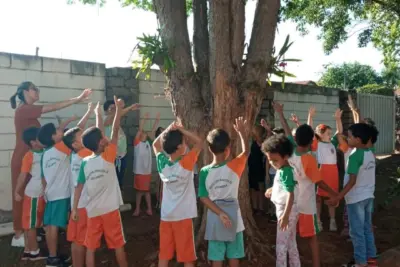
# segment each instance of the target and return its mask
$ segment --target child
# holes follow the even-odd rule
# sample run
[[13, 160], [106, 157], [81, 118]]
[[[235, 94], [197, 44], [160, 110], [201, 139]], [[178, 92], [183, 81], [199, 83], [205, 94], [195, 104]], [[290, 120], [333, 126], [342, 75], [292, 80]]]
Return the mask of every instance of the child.
[[347, 174], [344, 188], [337, 196], [330, 199], [328, 204], [337, 205], [340, 200], [344, 197], [346, 201], [351, 237], [353, 243], [354, 251], [355, 267], [373, 266], [377, 266], [376, 257], [376, 250], [373, 231], [372, 230], [372, 215], [375, 186], [375, 159], [374, 155], [368, 147], [368, 144], [372, 137], [376, 135], [376, 130], [369, 125], [360, 123], [350, 126], [348, 140], [349, 146], [356, 148], [351, 153], [347, 165]]
[[[194, 134], [188, 131], [176, 123], [172, 123], [165, 131], [156, 138], [153, 144], [153, 149], [156, 155], [157, 167], [161, 179], [163, 183], [163, 193], [161, 211], [160, 236], [159, 267], [167, 267], [169, 262], [173, 257], [176, 251], [178, 262], [182, 262], [187, 267], [194, 267], [196, 256], [194, 241], [193, 224], [192, 219], [197, 217], [197, 213], [196, 198], [193, 177], [193, 170], [202, 147], [203, 143], [201, 139]], [[189, 153], [185, 154], [186, 149], [185, 136], [194, 144], [192, 149]]]
[[255, 125], [252, 130], [253, 140], [251, 145], [250, 154], [248, 160], [248, 175], [250, 192], [251, 194], [252, 206], [255, 213], [263, 213], [263, 207], [265, 186], [266, 176], [266, 168], [265, 157], [261, 150], [261, 145], [264, 140], [265, 132], [265, 128], [259, 125]]
[[143, 195], [145, 196], [145, 200], [147, 205], [147, 215], [152, 216], [152, 210], [151, 201], [150, 188], [152, 173], [152, 155], [151, 148], [152, 138], [154, 141], [154, 137], [160, 118], [160, 113], [157, 114], [156, 119], [153, 125], [152, 131], [149, 136], [144, 130], [144, 126], [146, 122], [149, 117], [149, 113], [146, 113], [144, 117], [140, 122], [139, 128], [134, 140], [134, 154], [133, 171], [135, 175], [134, 178], [134, 187], [136, 190], [136, 207], [133, 216], [139, 216], [140, 212], [140, 206]]
[[[249, 145], [246, 139], [247, 122], [241, 117], [235, 120], [234, 128], [238, 134], [241, 141], [241, 148], [242, 152], [233, 160], [227, 161], [231, 151], [230, 147], [231, 141], [228, 133], [221, 129], [215, 129], [209, 132], [207, 138], [208, 147], [213, 156], [213, 162], [209, 165], [202, 168], [200, 172], [199, 195], [200, 199], [208, 209], [206, 231], [206, 240], [209, 240], [208, 249], [208, 259], [212, 261], [212, 267], [222, 267], [226, 256], [228, 258], [230, 267], [234, 267], [239, 266], [239, 259], [245, 257], [243, 236], [244, 226], [238, 202], [238, 194], [240, 178], [245, 168], [249, 150]], [[230, 229], [224, 231], [224, 227]]]
[[276, 215], [278, 219], [276, 246], [276, 267], [287, 267], [287, 259], [289, 256], [289, 262], [291, 267], [299, 267], [301, 266], [296, 239], [296, 229], [298, 218], [298, 212], [295, 205], [295, 197], [297, 197], [297, 192], [295, 192], [296, 184], [294, 177], [293, 168], [289, 165], [288, 160], [292, 155], [294, 149], [290, 140], [286, 137], [282, 135], [275, 135], [266, 140], [262, 145], [262, 149], [268, 158], [269, 162], [277, 169], [276, 178], [272, 188], [267, 189], [266, 195], [276, 205]]
[[273, 107], [278, 115], [287, 136], [291, 140], [295, 147], [294, 153], [289, 159], [289, 164], [294, 168], [295, 179], [298, 183], [298, 196], [296, 205], [299, 213], [298, 227], [299, 235], [304, 238], [307, 238], [309, 243], [312, 255], [313, 267], [320, 267], [319, 245], [317, 235], [320, 231], [317, 222], [317, 213], [315, 189], [315, 184], [326, 191], [332, 196], [336, 196], [337, 193], [330, 188], [322, 179], [319, 171], [317, 162], [310, 151], [310, 147], [313, 142], [314, 136], [314, 130], [308, 125], [304, 124], [298, 127], [294, 139], [291, 134], [291, 130], [288, 125], [283, 112], [283, 106], [277, 102], [274, 102]]
[[95, 251], [100, 247], [101, 237], [104, 235], [108, 248], [115, 250], [117, 260], [119, 267], [127, 267], [128, 265], [124, 248], [126, 242], [123, 232], [123, 228], [119, 208], [123, 203], [117, 175], [114, 163], [117, 156], [118, 133], [120, 126], [122, 103], [114, 95], [114, 100], [116, 104], [116, 111], [113, 121], [110, 142], [103, 133], [103, 124], [98, 104], [95, 110], [96, 118], [96, 127], [89, 128], [83, 133], [82, 138], [83, 145], [88, 149], [93, 152], [93, 155], [84, 159], [81, 165], [78, 180], [78, 184], [75, 189], [74, 198], [74, 202], [71, 216], [75, 220], [79, 220], [78, 206], [85, 188], [87, 196], [86, 208], [88, 219], [86, 237], [84, 243], [87, 249], [86, 258], [86, 267], [95, 267]]
[[[339, 175], [337, 161], [336, 148], [338, 148], [338, 142], [333, 143], [332, 132], [331, 127], [324, 124], [321, 124], [317, 126], [315, 131], [316, 137], [311, 147], [312, 151], [315, 151], [318, 163], [320, 167], [321, 176], [326, 184], [336, 192], [339, 190]], [[323, 199], [329, 196], [329, 193], [318, 187], [317, 194], [317, 199], [318, 221], [320, 229], [322, 230], [322, 224], [320, 218]], [[329, 231], [337, 231], [337, 226], [335, 216], [336, 207], [332, 206], [328, 206], [330, 220]], [[342, 113], [341, 109], [337, 109], [334, 116], [335, 117], [337, 130], [336, 134], [342, 134], [343, 130], [341, 118]], [[315, 113], [310, 113], [309, 118], [310, 126], [312, 126], [312, 120]]]
[[[24, 130], [22, 137], [24, 142], [30, 149], [30, 151], [26, 153], [22, 161], [22, 166], [14, 194], [16, 201], [23, 201], [22, 221], [22, 225], [25, 232], [25, 249], [23, 255], [22, 260], [29, 260], [34, 261], [48, 258], [39, 248], [37, 240], [37, 234], [36, 229], [42, 227], [43, 218], [45, 203], [43, 195], [43, 189], [41, 179], [41, 168], [40, 163], [42, 155], [42, 146], [36, 138], [40, 128], [32, 127]], [[21, 192], [27, 181], [28, 181], [24, 192], [24, 196], [21, 196]], [[29, 175], [32, 177], [28, 180]]]
[[68, 215], [70, 208], [70, 199], [71, 195], [70, 184], [70, 162], [69, 158], [71, 151], [62, 141], [64, 129], [71, 120], [75, 119], [75, 117], [61, 124], [58, 129], [51, 123], [46, 124], [41, 127], [38, 134], [38, 140], [45, 148], [41, 158], [42, 178], [42, 182], [44, 185], [44, 196], [46, 200], [46, 204], [44, 216], [44, 224], [47, 228], [46, 233], [46, 240], [49, 252], [46, 265], [47, 267], [63, 265], [64, 260], [57, 254], [58, 238], [58, 234], [59, 228], [65, 229], [68, 221]]
[[[158, 179], [157, 182], [157, 188], [156, 197], [157, 201], [156, 205], [156, 209], [161, 209], [162, 190], [162, 183], [161, 179]], [[156, 138], [166, 129], [162, 127], [158, 127], [155, 133], [155, 138]]]
[[[94, 106], [90, 102], [86, 113], [78, 124], [78, 126], [70, 129], [64, 134], [63, 141], [68, 148], [72, 150], [71, 156], [70, 157], [71, 177], [70, 183], [72, 195], [71, 196], [71, 205], [73, 208], [74, 198], [74, 191], [76, 187], [80, 168], [83, 158], [90, 156], [93, 152], [83, 147], [82, 140], [82, 133], [87, 121], [93, 112]], [[87, 215], [86, 208], [87, 196], [81, 197], [78, 206], [78, 215], [79, 219], [76, 222], [71, 216], [68, 225], [67, 236], [67, 240], [72, 243], [71, 245], [72, 261], [74, 267], [83, 267], [85, 263], [85, 251], [84, 242], [86, 237], [87, 223]], [[99, 104], [98, 102], [97, 107], [98, 109]]]

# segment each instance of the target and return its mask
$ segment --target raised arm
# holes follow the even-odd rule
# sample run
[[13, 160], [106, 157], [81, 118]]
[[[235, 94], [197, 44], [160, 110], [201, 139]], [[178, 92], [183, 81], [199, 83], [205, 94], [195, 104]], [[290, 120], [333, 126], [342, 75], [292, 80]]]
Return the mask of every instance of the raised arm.
[[192, 145], [193, 143], [193, 149], [196, 149], [201, 150], [203, 147], [203, 140], [198, 136], [194, 133], [186, 129], [181, 125], [175, 123], [175, 127], [180, 130], [183, 134], [188, 140]]
[[342, 110], [338, 109], [335, 111], [334, 118], [335, 116], [336, 126], [336, 130], [337, 128], [336, 134], [342, 134], [343, 132], [343, 127], [341, 118], [342, 116]]
[[160, 120], [160, 115], [159, 111], [156, 115], [156, 118], [153, 124], [152, 129], [150, 134], [149, 134], [151, 139], [154, 140], [155, 136], [155, 133], [158, 127]]
[[292, 136], [291, 130], [289, 126], [285, 117], [284, 116], [283, 109], [283, 105], [276, 101], [273, 102], [273, 107], [275, 111], [278, 115], [281, 123], [286, 135], [288, 136]]
[[94, 108], [94, 105], [90, 102], [89, 104], [88, 102], [88, 107], [87, 111], [78, 123], [77, 125], [80, 129], [84, 129], [86, 126], [87, 122], [89, 118], [93, 112]]
[[98, 101], [97, 104], [94, 110], [94, 111], [96, 118], [96, 127], [99, 128], [104, 134], [104, 127], [103, 120], [100, 109], [100, 104]]
[[47, 105], [44, 105], [42, 109], [42, 113], [47, 113], [59, 110], [70, 106], [77, 103], [84, 101], [89, 97], [92, 92], [92, 90], [90, 89], [85, 89], [78, 97], [72, 98], [71, 99], [60, 102]]
[[145, 123], [146, 123], [149, 117], [150, 116], [148, 112], [147, 111], [144, 115], [144, 117], [140, 119], [138, 132], [137, 132], [136, 137], [137, 139], [140, 135], [144, 130]]
[[261, 122], [260, 123], [262, 127], [266, 130], [267, 134], [268, 137], [273, 135], [272, 129], [271, 128], [268, 123], [267, 123], [265, 119], [261, 119]]
[[116, 110], [111, 132], [110, 141], [113, 144], [117, 144], [118, 142], [118, 137], [120, 125], [121, 116], [122, 112], [122, 107], [123, 103], [122, 100], [116, 98], [116, 96], [114, 96], [114, 100], [116, 108]]
[[296, 114], [292, 113], [291, 116], [290, 120], [294, 123], [296, 123], [294, 124], [298, 127], [302, 124], [300, 124], [298, 116]]
[[312, 127], [313, 127], [313, 119], [316, 113], [316, 110], [314, 106], [311, 106], [309, 109], [307, 124]]
[[59, 120], [59, 124], [58, 128], [62, 130], [63, 130], [72, 122], [77, 120], [79, 118], [75, 115], [71, 117], [64, 121], [61, 121], [61, 119], [57, 118], [58, 122]]
[[[131, 111], [134, 111], [139, 109], [140, 108], [140, 104], [136, 103], [122, 109], [121, 112], [121, 117], [125, 116], [125, 115]], [[104, 126], [108, 126], [112, 124], [115, 117], [115, 113], [111, 113], [113, 114], [109, 114], [104, 122]], [[118, 99], [118, 101], [123, 101], [122, 99]]]
[[351, 94], [348, 94], [348, 101], [347, 103], [352, 113], [353, 117], [354, 123], [359, 123], [360, 121], [360, 111], [355, 103], [352, 98]]
[[235, 122], [233, 126], [235, 130], [238, 134], [241, 141], [242, 154], [244, 154], [248, 155], [250, 151], [249, 147], [249, 143], [246, 136], [247, 136], [247, 133], [248, 125], [247, 121], [242, 118], [244, 117], [240, 117], [236, 119], [235, 118]]

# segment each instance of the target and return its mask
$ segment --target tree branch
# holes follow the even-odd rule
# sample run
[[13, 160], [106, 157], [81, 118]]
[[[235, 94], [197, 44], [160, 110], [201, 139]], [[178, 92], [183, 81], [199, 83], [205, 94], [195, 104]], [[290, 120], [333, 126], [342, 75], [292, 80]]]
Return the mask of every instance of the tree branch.
[[245, 38], [245, 0], [231, 0], [230, 10], [231, 20], [231, 56], [233, 67], [239, 71], [240, 71], [243, 59], [244, 46]]
[[271, 59], [275, 36], [278, 18], [278, 14], [280, 7], [280, 0], [258, 0], [254, 19], [252, 32], [245, 65], [243, 67], [243, 78], [245, 78], [244, 82], [263, 89], [266, 85], [267, 71], [270, 59]]
[[167, 47], [169, 55], [175, 63], [174, 69], [177, 75], [182, 78], [193, 75], [194, 71], [192, 60], [190, 43], [188, 34], [187, 23], [186, 4], [185, 0], [154, 0], [154, 5], [161, 28], [161, 36]]

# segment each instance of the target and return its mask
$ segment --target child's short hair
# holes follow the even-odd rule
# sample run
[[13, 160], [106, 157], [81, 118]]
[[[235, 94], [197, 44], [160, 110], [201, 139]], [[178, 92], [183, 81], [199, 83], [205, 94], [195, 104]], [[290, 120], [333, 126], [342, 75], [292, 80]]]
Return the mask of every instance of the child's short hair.
[[308, 124], [304, 124], [302, 125], [301, 125], [297, 128], [295, 136], [295, 140], [297, 145], [302, 147], [306, 147], [312, 144], [312, 142], [314, 138], [314, 132], [311, 126], [307, 125]]
[[76, 134], [82, 130], [78, 127], [75, 127], [70, 129], [64, 133], [63, 141], [64, 143], [69, 149], [74, 150], [72, 146], [73, 142], [74, 144]]
[[284, 134], [285, 132], [283, 128], [281, 127], [276, 127], [271, 131], [275, 134]]
[[108, 100], [104, 102], [103, 107], [103, 109], [106, 113], [111, 105], [115, 105], [115, 104], [114, 100]]
[[371, 143], [374, 144], [378, 141], [377, 140], [379, 133], [378, 128], [377, 130], [376, 126], [372, 125], [368, 125], [370, 126], [371, 136]]
[[164, 128], [160, 127], [158, 127], [155, 132], [155, 137], [157, 138], [164, 130]]
[[373, 130], [371, 126], [365, 123], [357, 123], [355, 124], [354, 124], [349, 127], [349, 131], [351, 131], [353, 137], [358, 138], [360, 139], [362, 144], [367, 144], [370, 139], [371, 139]]
[[288, 156], [289, 157], [293, 154], [294, 148], [293, 144], [291, 142], [285, 135], [281, 134], [277, 135], [274, 135], [270, 137], [266, 140], [263, 142], [261, 150], [265, 153], [274, 153], [278, 154], [282, 157]]
[[221, 129], [214, 129], [208, 133], [206, 140], [208, 145], [210, 149], [213, 154], [218, 154], [223, 153], [230, 144], [231, 140], [229, 135], [225, 130]]
[[52, 123], [47, 123], [41, 127], [38, 133], [38, 139], [40, 143], [46, 147], [50, 147], [54, 145], [53, 135], [55, 135], [57, 130], [54, 124]]
[[258, 137], [259, 137], [263, 138], [265, 134], [265, 128], [260, 125], [254, 125], [252, 130], [252, 134]]
[[102, 131], [98, 128], [93, 126], [84, 131], [84, 132], [82, 135], [82, 142], [85, 147], [93, 152], [95, 152], [98, 150], [99, 144], [103, 137], [103, 135]]
[[163, 140], [162, 145], [163, 149], [167, 154], [171, 154], [176, 152], [178, 150], [178, 146], [182, 144], [183, 142], [183, 135], [181, 131], [179, 130], [170, 130], [163, 135], [162, 142]]
[[29, 127], [31, 128], [27, 128], [23, 133], [22, 138], [24, 142], [27, 146], [31, 147], [31, 143], [32, 141], [36, 141], [38, 137], [39, 129], [40, 128], [34, 127]]

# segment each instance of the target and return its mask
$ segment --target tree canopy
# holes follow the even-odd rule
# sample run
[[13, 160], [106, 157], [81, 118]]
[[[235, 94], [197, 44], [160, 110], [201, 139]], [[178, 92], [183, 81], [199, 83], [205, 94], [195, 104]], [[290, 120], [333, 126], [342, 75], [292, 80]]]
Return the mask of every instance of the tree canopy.
[[[355, 0], [349, 1], [327, 0], [285, 0], [281, 10], [281, 18], [285, 20], [292, 20], [296, 22], [299, 30], [304, 33], [307, 33], [307, 25], [313, 25], [318, 27], [322, 30], [320, 37], [323, 41], [324, 52], [329, 53], [341, 43], [345, 41], [351, 35], [358, 34], [359, 46], [364, 47], [370, 42], [383, 53], [385, 66], [389, 68], [397, 66], [397, 62], [400, 58], [400, 0]], [[353, 27], [361, 24], [362, 27], [355, 31]]]
[[359, 63], [355, 62], [356, 63], [346, 63], [339, 65], [327, 66], [319, 82], [320, 85], [328, 87], [346, 89], [355, 89], [364, 86], [368, 84], [382, 84], [383, 80], [379, 74], [369, 65], [363, 65]]

